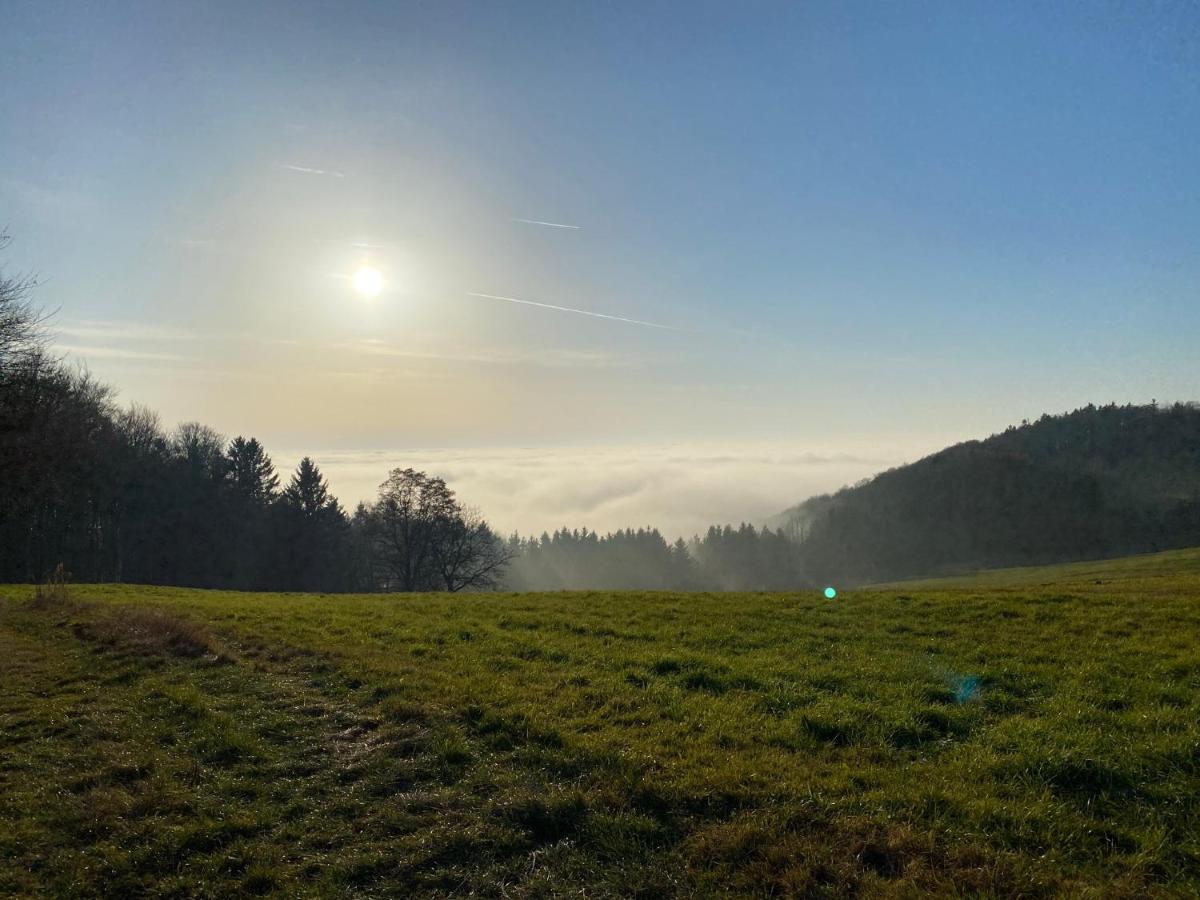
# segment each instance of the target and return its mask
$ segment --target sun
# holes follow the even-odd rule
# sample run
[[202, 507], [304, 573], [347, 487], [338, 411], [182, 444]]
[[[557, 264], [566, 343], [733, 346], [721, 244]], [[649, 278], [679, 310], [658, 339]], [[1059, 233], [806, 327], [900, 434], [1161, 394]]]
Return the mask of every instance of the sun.
[[383, 277], [381, 272], [376, 268], [364, 265], [357, 269], [353, 278], [354, 287], [357, 293], [368, 298], [373, 298], [381, 292], [383, 285]]

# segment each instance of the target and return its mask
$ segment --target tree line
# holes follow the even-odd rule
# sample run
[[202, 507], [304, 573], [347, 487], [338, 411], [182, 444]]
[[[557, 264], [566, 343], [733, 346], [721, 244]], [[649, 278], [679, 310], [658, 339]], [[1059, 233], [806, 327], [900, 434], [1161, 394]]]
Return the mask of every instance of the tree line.
[[562, 529], [533, 538], [511, 537], [509, 543], [514, 559], [508, 582], [516, 589], [529, 590], [583, 589], [704, 590], [782, 590], [806, 586], [810, 581], [804, 572], [799, 547], [781, 531], [744, 523], [739, 526], [711, 526], [704, 535], [669, 543], [656, 528], [626, 529], [603, 535], [595, 531]]
[[341, 507], [314, 461], [305, 457], [284, 485], [260, 441], [240, 436], [228, 441], [206, 425], [190, 421], [165, 431], [155, 413], [143, 407], [117, 408], [112, 390], [80, 368], [69, 366], [51, 352], [45, 316], [29, 300], [34, 281], [0, 274], [0, 582], [37, 582], [62, 563], [76, 580], [128, 582], [234, 589], [326, 591], [459, 590], [497, 586], [510, 553], [477, 512], [462, 505], [442, 480], [411, 469], [392, 470], [373, 504], [361, 503], [350, 515]]

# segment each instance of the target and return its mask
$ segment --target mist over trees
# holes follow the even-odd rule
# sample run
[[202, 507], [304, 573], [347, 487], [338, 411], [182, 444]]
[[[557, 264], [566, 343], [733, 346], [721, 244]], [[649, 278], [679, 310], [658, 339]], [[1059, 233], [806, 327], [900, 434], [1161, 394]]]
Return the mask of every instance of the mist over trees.
[[669, 543], [656, 528], [627, 529], [604, 535], [592, 531], [563, 529], [536, 539], [513, 536], [508, 543], [515, 555], [508, 582], [514, 590], [590, 589], [697, 590], [787, 590], [808, 585], [798, 545], [781, 532], [744, 523], [736, 528], [711, 526], [704, 535]]
[[513, 560], [507, 581], [511, 588], [533, 590], [576, 589], [784, 590], [836, 584], [849, 586], [907, 577], [965, 572], [977, 569], [1095, 559], [1200, 545], [1200, 405], [1179, 403], [1163, 407], [1154, 404], [1093, 406], [1020, 424], [984, 440], [966, 442], [828, 495], [814, 497], [784, 513], [780, 528], [712, 527], [703, 535], [671, 544], [654, 528], [624, 530], [609, 534], [564, 529], [536, 538], [510, 537]]

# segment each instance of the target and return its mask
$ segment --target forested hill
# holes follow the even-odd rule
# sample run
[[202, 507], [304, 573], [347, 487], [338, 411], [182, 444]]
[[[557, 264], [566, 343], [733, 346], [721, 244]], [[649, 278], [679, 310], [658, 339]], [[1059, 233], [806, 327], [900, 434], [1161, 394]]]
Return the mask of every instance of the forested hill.
[[982, 440], [959, 444], [831, 495], [816, 496], [786, 512], [787, 530], [801, 541], [805, 568], [816, 579], [856, 583], [990, 567], [1058, 562], [1200, 545], [1200, 404], [1090, 407], [1058, 416], [1046, 416]]

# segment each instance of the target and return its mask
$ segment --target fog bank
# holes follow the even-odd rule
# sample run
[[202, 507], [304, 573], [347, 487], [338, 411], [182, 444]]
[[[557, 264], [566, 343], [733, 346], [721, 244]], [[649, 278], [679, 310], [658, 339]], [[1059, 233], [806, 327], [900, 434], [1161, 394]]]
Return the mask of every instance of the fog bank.
[[[804, 498], [854, 482], [904, 460], [866, 454], [798, 451], [794, 446], [754, 445], [557, 448], [438, 449], [337, 451], [311, 453], [348, 512], [361, 499], [371, 499], [391, 467], [413, 467], [444, 477], [465, 503], [479, 507], [501, 533], [538, 534], [564, 526], [604, 531], [651, 524], [672, 538], [704, 531], [710, 524], [745, 521], [759, 525]], [[304, 453], [275, 451], [274, 458], [284, 480]]]

